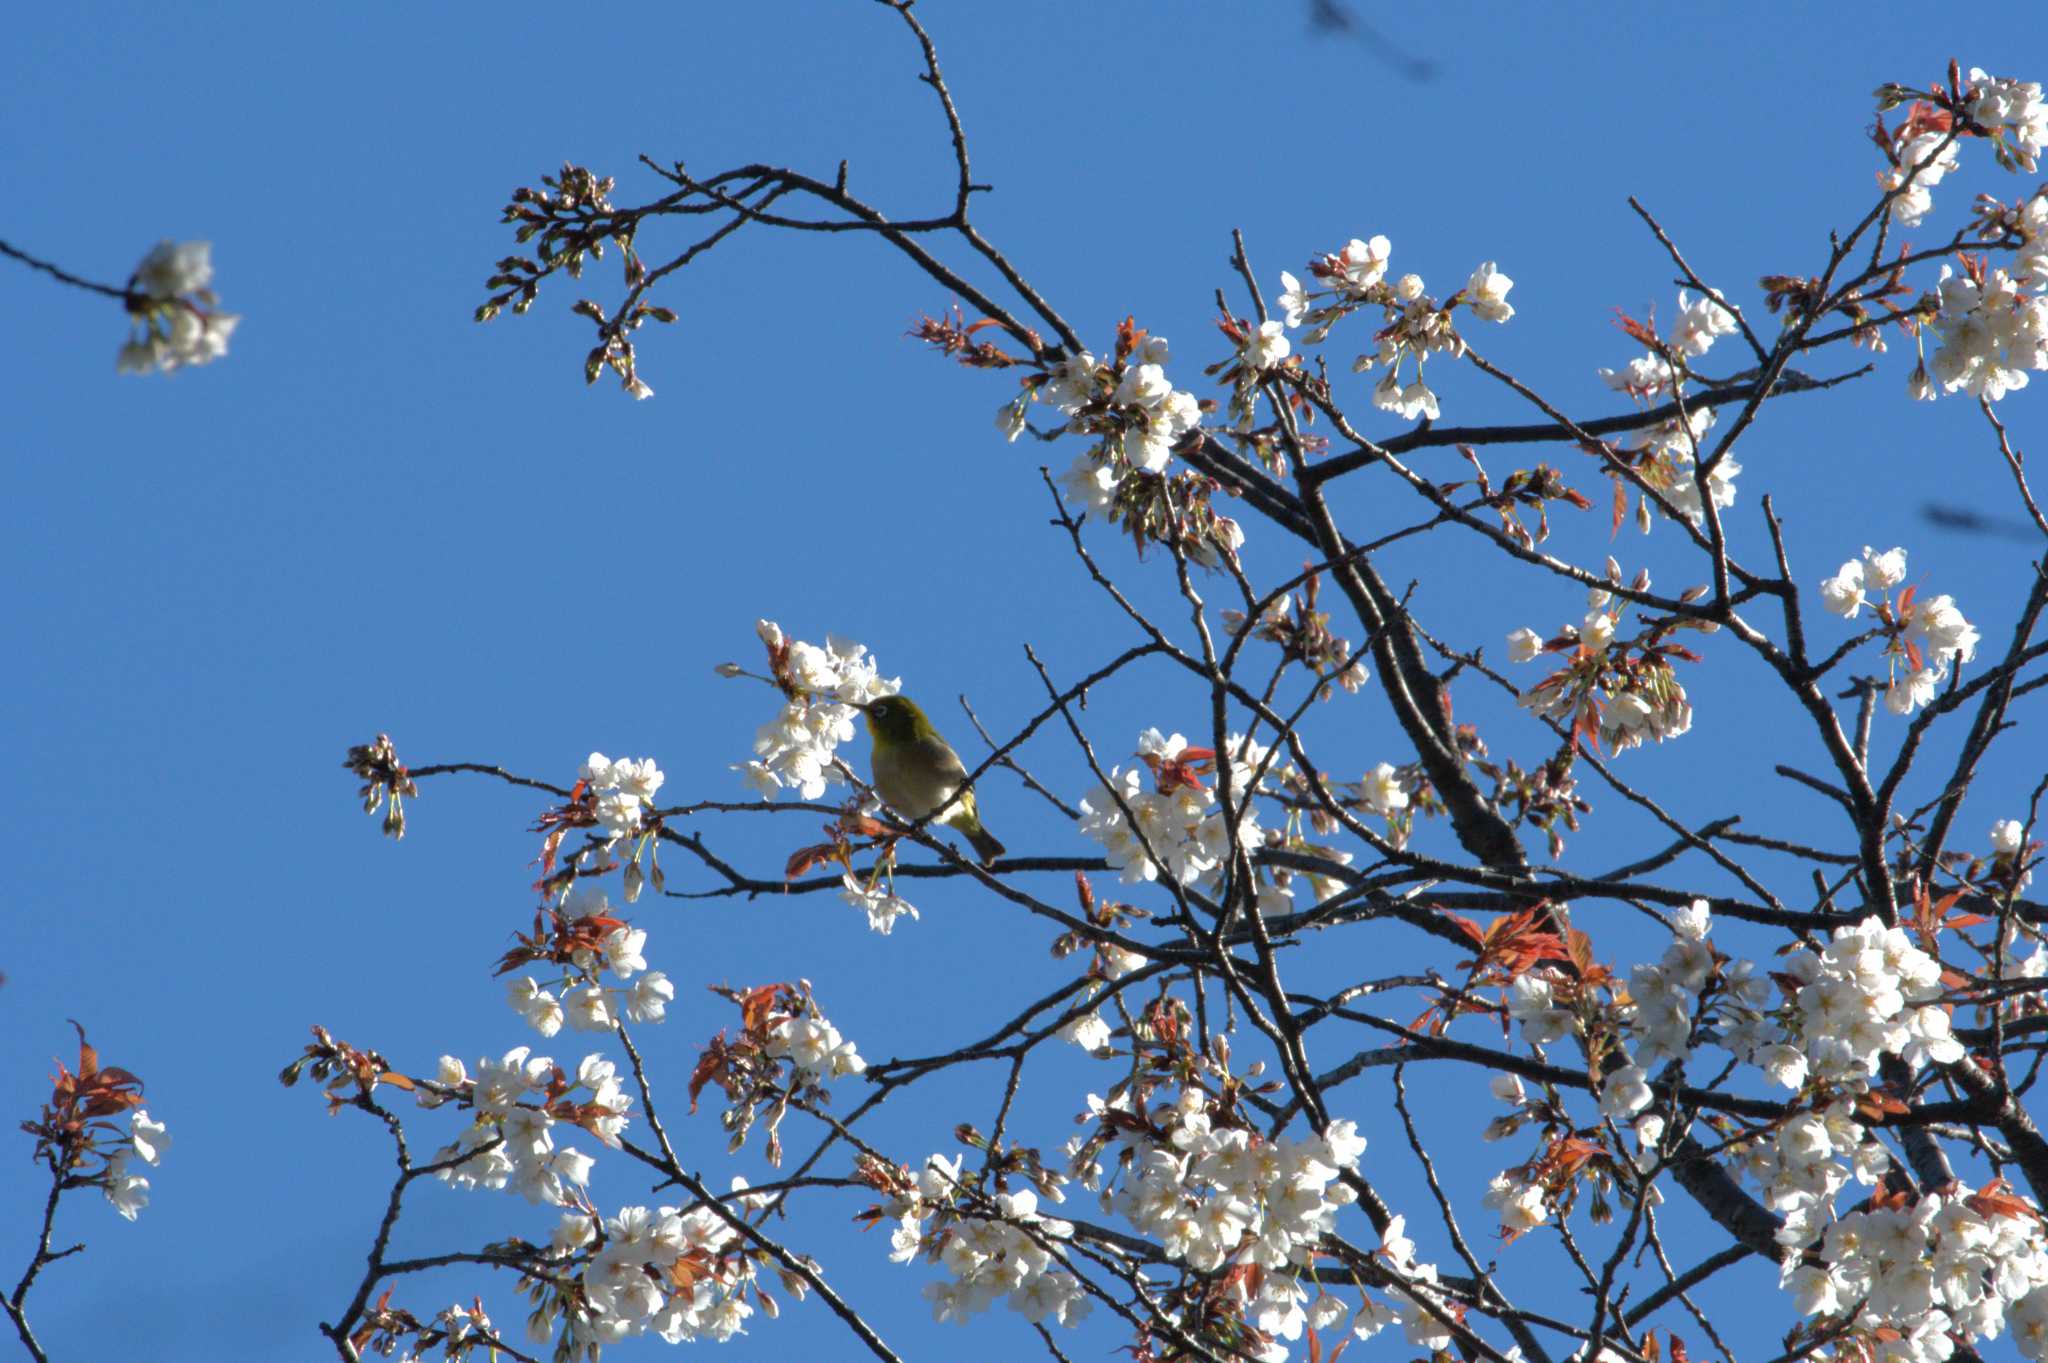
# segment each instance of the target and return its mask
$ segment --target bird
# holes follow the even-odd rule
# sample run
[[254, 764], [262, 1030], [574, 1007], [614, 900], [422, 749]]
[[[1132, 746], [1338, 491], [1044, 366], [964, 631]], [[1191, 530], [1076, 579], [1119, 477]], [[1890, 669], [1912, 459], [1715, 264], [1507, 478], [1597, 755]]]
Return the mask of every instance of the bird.
[[872, 787], [890, 807], [914, 820], [934, 818], [962, 833], [972, 845], [982, 865], [988, 865], [1007, 850], [980, 822], [974, 791], [962, 788], [968, 774], [956, 751], [939, 735], [918, 705], [903, 695], [880, 697], [857, 707], [864, 712], [872, 745]]

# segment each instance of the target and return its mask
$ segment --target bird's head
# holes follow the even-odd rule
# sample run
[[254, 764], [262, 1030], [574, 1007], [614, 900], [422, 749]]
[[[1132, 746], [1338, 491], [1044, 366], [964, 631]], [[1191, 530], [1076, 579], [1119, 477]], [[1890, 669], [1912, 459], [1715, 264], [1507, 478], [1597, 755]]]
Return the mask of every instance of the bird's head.
[[878, 698], [859, 707], [866, 716], [871, 737], [882, 742], [913, 742], [935, 733], [921, 709], [906, 696], [897, 695]]

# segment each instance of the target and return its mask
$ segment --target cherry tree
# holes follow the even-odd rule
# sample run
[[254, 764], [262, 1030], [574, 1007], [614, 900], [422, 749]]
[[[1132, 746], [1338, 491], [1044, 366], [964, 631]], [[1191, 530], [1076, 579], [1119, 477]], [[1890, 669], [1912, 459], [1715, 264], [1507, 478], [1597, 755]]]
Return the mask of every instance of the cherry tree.
[[[2048, 1146], [2029, 1107], [2043, 1055], [2046, 905], [2027, 897], [2048, 783], [1978, 789], [1993, 749], [2026, 744], [2020, 702], [2048, 683], [2048, 560], [2036, 559], [2008, 602], [1958, 602], [1927, 547], [1864, 545], [1851, 527], [1797, 544], [1736, 457], [1782, 402], [1970, 402], [2026, 522], [2048, 529], [1999, 406], [2048, 364], [2048, 192], [2031, 182], [2048, 128], [2041, 86], [1971, 68], [1878, 89], [1872, 201], [1750, 282], [1706, 279], [1648, 205], [1630, 203], [1676, 275], [1669, 309], [1626, 317], [1603, 411], [1575, 414], [1485, 355], [1493, 328], [1520, 326], [1509, 259], [1458, 263], [1448, 292], [1395, 262], [1391, 222], [1266, 263], [1233, 237], [1213, 335], [1188, 342], [1050, 295], [976, 225], [977, 168], [935, 41], [906, 0], [881, 0], [912, 50], [955, 171], [937, 216], [897, 217], [836, 174], [751, 163], [709, 173], [649, 157], [621, 181], [574, 164], [514, 192], [478, 321], [523, 313], [617, 266], [615, 293], [572, 301], [594, 332], [582, 371], [646, 400], [666, 383], [636, 346], [671, 280], [735, 233], [849, 236], [920, 271], [932, 295], [911, 340], [989, 392], [996, 443], [1018, 454], [1064, 441], [1038, 504], [1070, 590], [1112, 603], [1121, 628], [1079, 672], [1022, 651], [1040, 703], [1007, 729], [931, 705], [940, 682], [888, 674], [885, 648], [765, 618], [717, 670], [725, 685], [758, 688], [760, 728], [707, 771], [594, 752], [575, 773], [513, 773], [489, 760], [411, 762], [433, 735], [380, 736], [347, 752], [363, 806], [392, 838], [459, 773], [502, 783], [538, 841], [532, 916], [477, 990], [521, 1042], [483, 1060], [416, 1053], [407, 1038], [314, 1035], [282, 1077], [320, 1093], [396, 1171], [321, 1329], [338, 1356], [576, 1358], [631, 1340], [700, 1344], [772, 1337], [796, 1302], [842, 1329], [840, 1355], [907, 1358], [817, 1239], [851, 1217], [938, 1321], [984, 1329], [1019, 1316], [1054, 1360], [1126, 1348], [1142, 1360], [1451, 1356], [1484, 1360], [1851, 1359], [2048, 1358]], [[836, 896], [856, 930], [912, 935], [936, 894], [987, 896], [1069, 975], [1035, 997], [983, 962], [996, 1025], [906, 1039], [843, 1035], [798, 943], [751, 981], [694, 980], [672, 933], [675, 902]], [[1630, 771], [1636, 749], [1694, 742], [1690, 675], [1740, 665], [1773, 678], [1773, 708], [1744, 727], [1818, 746], [1828, 765], [1808, 772], [1761, 744], [1754, 777], [1814, 794], [1829, 812], [1796, 828], [1731, 816], [1696, 822]], [[39, 1243], [7, 1309], [34, 1358], [28, 1307], [64, 1193], [92, 1188], [132, 1220], [168, 1138], [136, 1080], [81, 1039], [31, 1131], [51, 1183]], [[973, 790], [1040, 804], [1064, 837], [979, 864], [939, 822], [889, 808], [868, 785], [861, 711], [895, 693], [918, 695], [959, 744]], [[170, 368], [220, 355], [234, 320], [212, 308], [204, 249], [162, 247], [116, 295], [139, 323], [123, 368]], [[1571, 607], [1499, 638], [1472, 638], [1456, 610], [1388, 575], [1391, 556], [1420, 538], [1452, 539], [1502, 588]], [[399, 1256], [393, 1232], [434, 1181], [472, 1194], [476, 1236], [435, 1255]], [[1134, 679], [1158, 702], [1156, 727], [1109, 731], [1087, 712], [1089, 693]], [[1498, 1105], [1482, 1132], [1433, 1127], [1424, 1090], [1472, 1081]], [[1584, 864], [1610, 807], [1660, 830], [1618, 865]], [[1529, 409], [1518, 424], [1455, 424], [1461, 383], [1496, 385]], [[707, 984], [725, 1020], [712, 1036], [648, 1038]], [[1765, 1309], [1713, 1309], [1716, 1280], [1766, 1266]], [[718, 1150], [758, 1152], [777, 1173], [755, 1184], [709, 1173]], [[1676, 587], [1630, 562], [1656, 541], [1690, 566]], [[433, 1276], [483, 1267], [486, 1290], [447, 1306]], [[1072, 1060], [1093, 1078], [1064, 1093], [1023, 1078]], [[877, 1114], [909, 1112], [928, 1140], [885, 1143]], [[729, 850], [767, 819], [783, 859]], [[1359, 751], [1363, 712], [1390, 722], [1398, 744]], [[1078, 790], [1045, 775], [1048, 760], [1089, 773]], [[1970, 175], [2013, 194], [1951, 192]]]

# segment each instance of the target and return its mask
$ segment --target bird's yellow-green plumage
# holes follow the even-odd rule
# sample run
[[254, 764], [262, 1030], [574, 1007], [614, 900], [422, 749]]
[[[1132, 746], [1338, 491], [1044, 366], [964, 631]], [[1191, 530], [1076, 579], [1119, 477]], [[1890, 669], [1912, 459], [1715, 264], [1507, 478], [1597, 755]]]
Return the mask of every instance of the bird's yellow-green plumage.
[[951, 746], [938, 734], [920, 708], [905, 696], [882, 697], [863, 706], [872, 743], [872, 787], [895, 811], [914, 820], [933, 818], [963, 833], [985, 866], [1003, 853], [1005, 847], [980, 824], [974, 791], [961, 789], [968, 772]]

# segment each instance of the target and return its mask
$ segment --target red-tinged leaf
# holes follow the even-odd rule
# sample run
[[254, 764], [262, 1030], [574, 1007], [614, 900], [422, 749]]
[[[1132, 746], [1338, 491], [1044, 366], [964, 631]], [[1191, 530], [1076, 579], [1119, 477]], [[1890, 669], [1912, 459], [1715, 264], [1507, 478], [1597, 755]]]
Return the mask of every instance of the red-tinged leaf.
[[1994, 1179], [1976, 1193], [1968, 1196], [1964, 1200], [1967, 1205], [1984, 1217], [2032, 1218], [2038, 1222], [2043, 1220], [2042, 1214], [2028, 1202], [2011, 1191], [2011, 1185], [2002, 1179]]
[[1908, 586], [1900, 594], [1897, 608], [1898, 618], [1902, 623], [1908, 621], [1911, 617], [1913, 604], [1917, 590], [1917, 586]]
[[377, 1076], [376, 1083], [393, 1087], [409, 1092], [416, 1091], [417, 1085], [410, 1077], [394, 1071], [384, 1071]]
[[1658, 348], [1658, 344], [1654, 329], [1616, 308], [1616, 325], [1633, 339], [1654, 350]]
[[1689, 1363], [1689, 1355], [1687, 1347], [1679, 1336], [1675, 1334], [1671, 1338], [1670, 1343], [1671, 1363]]
[[689, 1110], [693, 1115], [697, 1110], [701, 1092], [722, 1069], [725, 1043], [723, 1030], [701, 1055], [693, 1070], [688, 1084]]
[[1442, 916], [1470, 938], [1476, 946], [1484, 948], [1486, 936], [1476, 923], [1469, 919], [1447, 910], [1437, 910]]
[[1590, 976], [1599, 968], [1595, 959], [1590, 936], [1583, 931], [1574, 928], [1566, 930], [1567, 959], [1576, 967], [1582, 976]]
[[805, 874], [816, 866], [837, 859], [839, 849], [836, 844], [825, 843], [802, 847], [790, 855], [785, 865], [785, 880], [793, 880]]
[[1081, 908], [1085, 916], [1092, 918], [1094, 913], [1095, 895], [1092, 886], [1083, 872], [1076, 870], [1075, 875], [1077, 894]]
[[73, 1020], [72, 1024], [77, 1031], [79, 1039], [79, 1063], [78, 1078], [82, 1081], [89, 1081], [98, 1071], [98, 1058], [96, 1050], [88, 1043], [82, 1026]]
[[1330, 1350], [1326, 1363], [1336, 1363], [1355, 1336], [1348, 1330], [1341, 1333], [1337, 1344]]
[[1989, 921], [1984, 915], [1973, 913], [1966, 913], [1949, 917], [1943, 926], [1953, 929], [1961, 929], [1976, 926]]
[[1924, 670], [1924, 661], [1918, 645], [1912, 639], [1906, 639], [1904, 643], [1904, 649], [1911, 668], [1915, 673]]
[[1316, 1331], [1312, 1330], [1306, 1331], [1307, 1339], [1307, 1354], [1309, 1363], [1322, 1363], [1322, 1352], [1320, 1339]]
[[1628, 485], [1618, 477], [1613, 481], [1613, 491], [1610, 539], [1617, 537], [1626, 516], [1628, 494]]
[[744, 992], [739, 999], [745, 1028], [750, 1032], [759, 1030], [765, 1026], [777, 996], [784, 986], [777, 984], [769, 984], [755, 987]]
[[1547, 1154], [1545, 1159], [1554, 1165], [1562, 1176], [1569, 1177], [1591, 1160], [1606, 1153], [1603, 1146], [1579, 1137], [1565, 1137], [1558, 1140]]
[[1963, 897], [1964, 889], [1958, 888], [1933, 903], [1933, 915], [1938, 916], [1946, 913]]

